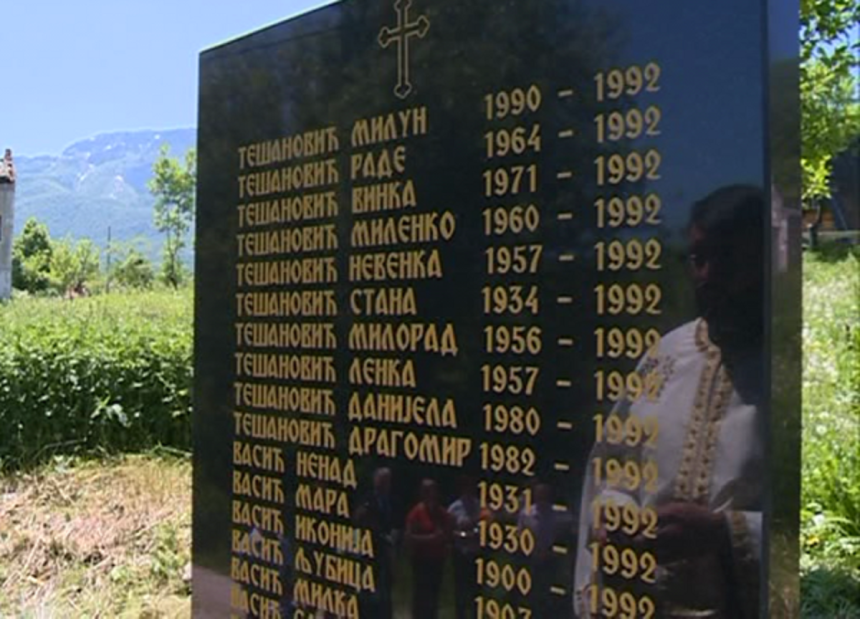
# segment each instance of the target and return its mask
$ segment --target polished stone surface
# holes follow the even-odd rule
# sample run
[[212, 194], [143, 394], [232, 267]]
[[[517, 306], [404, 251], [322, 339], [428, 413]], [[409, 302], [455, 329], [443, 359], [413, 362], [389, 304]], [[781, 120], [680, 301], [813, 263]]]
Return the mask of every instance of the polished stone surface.
[[[377, 618], [387, 616], [454, 617], [458, 605], [484, 617], [574, 617], [574, 607], [615, 617], [670, 617], [682, 612], [712, 612], [712, 617], [791, 616], [795, 612], [799, 419], [799, 229], [796, 5], [775, 0], [726, 0], [690, 8], [686, 1], [346, 0], [207, 51], [201, 57], [197, 242], [194, 566], [195, 616], [313, 616], [313, 608]], [[369, 531], [372, 555], [311, 543], [307, 517], [352, 528], [353, 541]], [[583, 499], [637, 505], [635, 532], [606, 530]], [[435, 397], [441, 413], [403, 422], [367, 407], [418, 400], [425, 410]], [[357, 487], [301, 465], [314, 453], [354, 467]], [[455, 527], [462, 486], [478, 487], [485, 503], [471, 526]], [[364, 589], [317, 566], [315, 553], [338, 568], [364, 576]], [[596, 422], [613, 412], [628, 423], [620, 438]], [[433, 494], [452, 515], [414, 508]], [[372, 385], [369, 366], [400, 370]], [[582, 577], [601, 588], [576, 600]], [[589, 576], [593, 540], [606, 547]], [[655, 540], [645, 532], [651, 513], [661, 517]], [[712, 583], [713, 587], [689, 586], [682, 573]], [[655, 334], [663, 341], [656, 356], [647, 351]]]

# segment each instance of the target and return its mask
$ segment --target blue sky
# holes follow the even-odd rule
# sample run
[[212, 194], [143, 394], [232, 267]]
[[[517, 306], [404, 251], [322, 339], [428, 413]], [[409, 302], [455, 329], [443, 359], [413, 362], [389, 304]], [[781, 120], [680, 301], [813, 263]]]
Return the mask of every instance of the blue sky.
[[3, 3], [0, 46], [3, 56], [0, 62], [0, 148], [11, 147], [17, 155], [59, 154], [67, 145], [99, 133], [120, 130], [179, 128], [196, 125], [198, 53], [205, 48], [328, 2], [321, 0], [237, 0], [231, 3], [220, 0], [14, 0]]
[[73, 142], [107, 131], [176, 128], [196, 125], [197, 65], [200, 50], [329, 2], [324, 0], [99, 0], [12, 0], [3, 3], [0, 45], [3, 55], [0, 65], [0, 148], [11, 147], [18, 155], [57, 154]]

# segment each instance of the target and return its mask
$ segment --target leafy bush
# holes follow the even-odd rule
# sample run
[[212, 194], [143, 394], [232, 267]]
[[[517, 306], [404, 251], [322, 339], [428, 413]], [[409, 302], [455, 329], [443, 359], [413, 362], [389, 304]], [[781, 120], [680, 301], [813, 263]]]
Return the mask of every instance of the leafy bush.
[[80, 294], [90, 287], [97, 279], [100, 273], [100, 250], [90, 239], [74, 240], [69, 237], [59, 240], [52, 240], [46, 225], [31, 217], [27, 221], [20, 235], [15, 238], [13, 246], [13, 288], [31, 294], [46, 294], [53, 293], [66, 294], [72, 292]]
[[79, 293], [83, 291], [87, 283], [91, 282], [98, 276], [100, 268], [100, 252], [90, 239], [75, 241], [67, 238], [53, 243], [52, 257], [50, 263], [50, 276], [52, 284], [58, 292], [63, 293], [74, 291]]
[[142, 251], [131, 245], [117, 245], [111, 249], [117, 260], [110, 269], [109, 276], [112, 283], [121, 288], [147, 289], [152, 287], [155, 280], [155, 273], [151, 262]]
[[34, 464], [53, 454], [97, 450], [112, 452], [138, 451], [158, 444], [190, 450], [190, 392], [192, 376], [192, 331], [190, 291], [113, 295], [66, 301], [55, 299], [24, 299], [0, 309], [3, 338], [0, 342], [0, 463], [0, 468], [17, 468]]

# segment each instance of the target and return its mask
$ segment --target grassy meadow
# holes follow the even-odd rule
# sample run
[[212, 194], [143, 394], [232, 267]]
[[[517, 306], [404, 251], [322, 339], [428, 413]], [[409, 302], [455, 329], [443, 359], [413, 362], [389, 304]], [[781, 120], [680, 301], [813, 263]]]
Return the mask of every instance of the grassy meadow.
[[[190, 616], [190, 461], [182, 452], [190, 448], [191, 292], [161, 291], [75, 299], [22, 299], [0, 309], [3, 339], [0, 343], [0, 477], [0, 617], [176, 618]], [[860, 619], [860, 261], [843, 250], [807, 255], [805, 263], [803, 435], [802, 578], [804, 619]]]
[[802, 600], [805, 617], [827, 619], [860, 619], [860, 260], [846, 251], [833, 249], [824, 253], [807, 255], [805, 263], [804, 288], [803, 470], [802, 475]]

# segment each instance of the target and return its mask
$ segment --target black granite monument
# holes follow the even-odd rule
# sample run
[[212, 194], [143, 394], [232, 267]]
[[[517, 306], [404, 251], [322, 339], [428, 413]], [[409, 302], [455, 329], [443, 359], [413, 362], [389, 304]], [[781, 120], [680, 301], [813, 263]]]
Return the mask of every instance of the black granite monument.
[[201, 56], [197, 246], [194, 535], [194, 617], [563, 619], [577, 617], [746, 619], [797, 616], [797, 515], [799, 484], [799, 209], [796, 0], [736, 0], [702, 3], [674, 0], [345, 0], [206, 51]]

